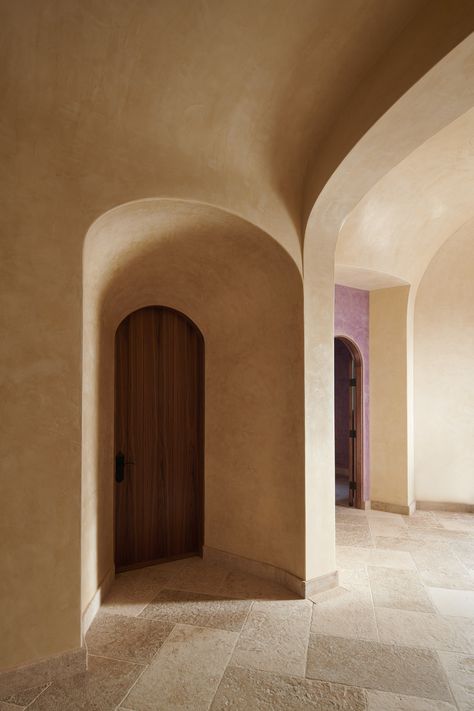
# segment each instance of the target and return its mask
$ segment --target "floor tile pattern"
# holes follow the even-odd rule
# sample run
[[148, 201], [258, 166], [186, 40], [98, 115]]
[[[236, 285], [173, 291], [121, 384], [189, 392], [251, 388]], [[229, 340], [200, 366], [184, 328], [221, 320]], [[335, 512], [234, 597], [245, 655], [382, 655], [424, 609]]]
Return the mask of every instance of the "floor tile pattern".
[[0, 711], [166, 711], [171, 709], [269, 711], [316, 709], [320, 711], [474, 711], [474, 514], [421, 511], [409, 517], [376, 511], [365, 511], [336, 507], [337, 550], [340, 586], [304, 601], [276, 584], [194, 558], [120, 574], [87, 634], [88, 670], [36, 688], [28, 688], [0, 699]]

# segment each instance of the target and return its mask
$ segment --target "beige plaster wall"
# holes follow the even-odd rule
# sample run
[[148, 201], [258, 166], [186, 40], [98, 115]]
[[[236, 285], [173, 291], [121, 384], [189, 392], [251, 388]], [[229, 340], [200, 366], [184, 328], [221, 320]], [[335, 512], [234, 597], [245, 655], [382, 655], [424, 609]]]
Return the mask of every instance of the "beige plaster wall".
[[415, 450], [415, 488], [417, 500], [466, 503], [474, 504], [474, 428], [473, 413], [474, 391], [473, 366], [474, 340], [474, 221], [471, 220], [446, 242], [432, 260], [418, 288], [415, 306], [415, 372], [414, 376]]
[[88, 234], [84, 251], [83, 470], [83, 550], [82, 609], [88, 605], [101, 580], [113, 564], [113, 348], [115, 328], [127, 313], [149, 303], [172, 306], [187, 314], [204, 334], [206, 359], [205, 453], [205, 545], [275, 565], [304, 579], [305, 575], [303, 329], [302, 279], [295, 264], [275, 241], [241, 219], [204, 205], [165, 200], [148, 200], [115, 209], [98, 220]]
[[371, 485], [370, 498], [374, 501], [404, 506], [410, 505], [408, 479], [407, 364], [407, 312], [409, 293], [409, 286], [403, 286], [371, 291], [369, 305], [369, 324], [371, 399], [370, 449], [371, 453]]
[[[387, 3], [347, 0], [341, 12], [331, 3], [274, 1], [201, 3], [185, 0], [97, 2], [93, 0], [0, 0], [2, 16], [0, 58], [4, 102], [0, 118], [2, 146], [2, 298], [2, 373], [2, 512], [0, 518], [2, 549], [0, 666], [11, 666], [80, 645], [80, 591], [82, 250], [84, 235], [95, 219], [113, 206], [145, 196], [169, 195], [209, 202], [243, 216], [273, 235], [301, 267], [302, 195], [307, 163], [317, 174], [308, 184], [305, 215], [342, 158], [402, 91], [470, 31], [465, 13], [469, 2], [431, 3], [427, 18], [423, 2], [393, 0]], [[310, 229], [313, 253], [304, 266], [308, 285], [307, 402], [312, 447], [322, 448], [308, 453], [307, 486], [307, 521], [306, 571], [329, 570], [334, 566], [334, 527], [331, 447], [332, 395], [327, 383], [332, 367], [333, 252], [340, 224], [367, 188], [419, 140], [419, 127], [427, 116], [446, 117], [422, 94], [420, 121], [408, 121], [409, 128], [380, 168], [379, 157], [388, 155], [384, 123], [362, 158], [357, 150], [333, 183], [334, 194], [322, 202], [322, 214], [331, 225]], [[97, 547], [98, 530], [93, 517], [84, 532], [86, 548], [96, 550], [87, 567], [98, 578], [111, 556]], [[107, 527], [107, 486], [94, 480], [83, 496], [99, 505], [99, 520]], [[84, 323], [105, 341], [90, 354], [92, 367], [99, 369], [113, 336], [106, 328]], [[267, 327], [255, 305], [243, 301], [262, 326], [254, 338], [259, 345]], [[97, 471], [103, 462], [96, 443], [84, 465]], [[280, 555], [286, 566], [301, 570], [288, 545]], [[102, 379], [94, 397], [110, 399], [110, 381]], [[455, 107], [447, 81], [439, 94], [445, 107]], [[277, 472], [290, 461], [275, 443]], [[299, 538], [283, 515], [282, 537]], [[355, 121], [357, 106], [367, 110], [370, 120]], [[82, 419], [94, 430], [93, 413], [86, 410]], [[418, 19], [414, 31], [404, 32], [416, 12]], [[236, 436], [256, 442], [244, 427]], [[251, 363], [265, 371], [261, 354]], [[414, 74], [399, 62], [403, 59], [416, 68]], [[424, 26], [423, 43], [418, 38], [420, 23]]]

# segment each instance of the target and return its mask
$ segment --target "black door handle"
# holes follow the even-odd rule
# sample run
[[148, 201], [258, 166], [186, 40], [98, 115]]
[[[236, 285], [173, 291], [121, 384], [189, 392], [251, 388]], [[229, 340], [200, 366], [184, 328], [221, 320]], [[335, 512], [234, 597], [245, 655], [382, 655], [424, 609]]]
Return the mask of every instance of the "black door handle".
[[120, 451], [116, 454], [115, 463], [115, 479], [117, 483], [122, 482], [124, 478], [125, 460], [125, 455]]
[[115, 460], [115, 476], [116, 482], [120, 483], [124, 480], [125, 466], [128, 465], [133, 465], [136, 463], [133, 461], [125, 461], [125, 456], [123, 452], [119, 451], [116, 456]]

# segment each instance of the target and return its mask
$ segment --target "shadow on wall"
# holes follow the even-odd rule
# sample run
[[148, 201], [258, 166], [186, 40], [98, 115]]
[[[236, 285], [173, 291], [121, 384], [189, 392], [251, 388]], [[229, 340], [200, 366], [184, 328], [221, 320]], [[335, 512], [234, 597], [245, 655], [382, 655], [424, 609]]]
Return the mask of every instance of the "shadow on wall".
[[113, 566], [113, 508], [114, 334], [119, 323], [128, 313], [152, 303], [178, 309], [194, 321], [203, 334], [206, 346], [205, 485], [205, 545], [275, 565], [304, 579], [304, 418], [302, 281], [297, 267], [284, 250], [266, 234], [245, 221], [209, 206], [170, 200], [147, 200], [118, 207], [96, 220], [88, 234], [84, 250], [83, 445], [82, 554], [82, 610], [86, 608], [100, 584]]

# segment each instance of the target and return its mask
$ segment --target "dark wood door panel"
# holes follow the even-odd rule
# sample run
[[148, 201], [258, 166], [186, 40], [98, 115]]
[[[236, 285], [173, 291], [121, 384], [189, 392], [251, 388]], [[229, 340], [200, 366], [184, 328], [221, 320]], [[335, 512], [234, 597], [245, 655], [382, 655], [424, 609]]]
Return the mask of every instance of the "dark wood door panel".
[[191, 321], [176, 311], [162, 307], [147, 307], [131, 314], [121, 323], [116, 335], [116, 407], [115, 434], [116, 452], [123, 451], [126, 460], [124, 481], [115, 484], [116, 541], [115, 546], [116, 568], [122, 568], [201, 552], [203, 524], [204, 346], [201, 334]]

